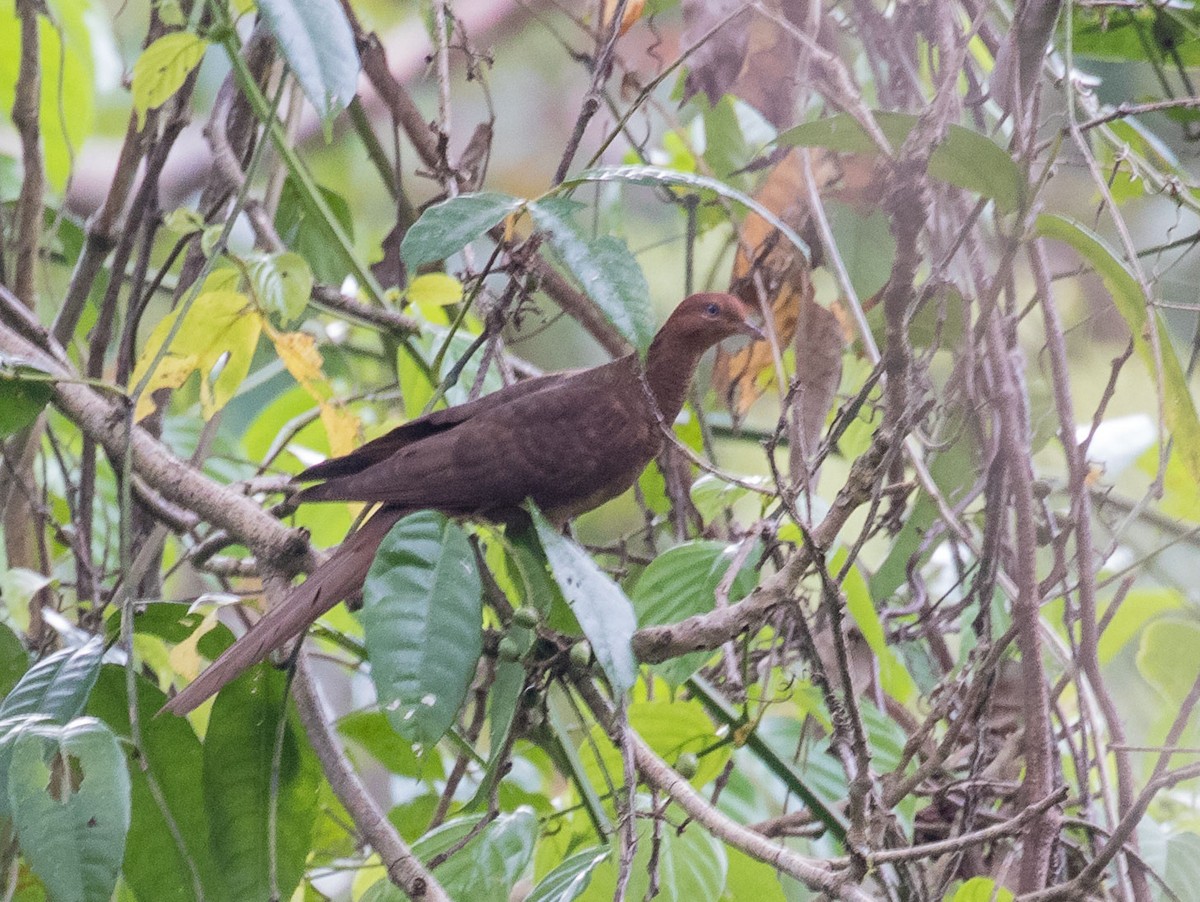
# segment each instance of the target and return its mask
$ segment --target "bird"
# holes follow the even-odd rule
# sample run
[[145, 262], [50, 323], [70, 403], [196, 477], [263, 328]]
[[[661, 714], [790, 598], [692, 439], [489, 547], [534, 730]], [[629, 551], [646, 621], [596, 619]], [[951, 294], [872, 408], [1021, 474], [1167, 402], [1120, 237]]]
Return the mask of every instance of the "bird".
[[294, 495], [295, 502], [361, 502], [380, 507], [318, 566], [195, 679], [166, 704], [163, 710], [184, 716], [248, 668], [305, 631], [321, 615], [360, 590], [378, 548], [389, 530], [405, 515], [431, 509], [456, 518], [472, 517], [500, 523], [517, 522], [528, 499], [557, 527], [625, 492], [665, 446], [666, 432], [680, 412], [702, 355], [722, 340], [740, 334], [762, 339], [762, 333], [751, 321], [751, 309], [733, 294], [696, 293], [682, 300], [651, 341], [643, 362], [635, 352], [593, 368], [545, 375], [518, 382], [470, 402], [429, 413], [400, 426], [348, 454], [308, 467], [295, 480], [311, 484]]

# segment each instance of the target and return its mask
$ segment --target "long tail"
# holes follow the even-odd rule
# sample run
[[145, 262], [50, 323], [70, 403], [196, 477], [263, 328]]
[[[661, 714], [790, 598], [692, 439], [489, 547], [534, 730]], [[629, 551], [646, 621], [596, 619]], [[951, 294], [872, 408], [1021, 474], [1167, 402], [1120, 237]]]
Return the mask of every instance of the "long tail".
[[189, 685], [168, 702], [162, 709], [181, 716], [191, 711], [242, 673], [299, 634], [339, 602], [360, 589], [380, 544], [393, 525], [409, 511], [401, 508], [385, 507], [377, 512], [334, 551], [327, 561], [312, 572], [305, 582], [291, 590], [286, 598], [272, 608]]

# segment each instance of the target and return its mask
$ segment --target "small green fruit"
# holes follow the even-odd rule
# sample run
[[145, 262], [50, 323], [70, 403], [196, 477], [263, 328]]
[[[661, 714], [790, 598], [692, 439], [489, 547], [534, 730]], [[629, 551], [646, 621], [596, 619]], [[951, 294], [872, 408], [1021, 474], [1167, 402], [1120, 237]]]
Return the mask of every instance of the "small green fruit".
[[699, 762], [697, 757], [694, 753], [686, 752], [679, 755], [676, 761], [675, 768], [678, 773], [683, 777], [689, 780], [695, 776], [698, 771]]
[[516, 609], [513, 615], [513, 624], [528, 629], [533, 629], [540, 623], [540, 614], [538, 610], [531, 606], [525, 605]]

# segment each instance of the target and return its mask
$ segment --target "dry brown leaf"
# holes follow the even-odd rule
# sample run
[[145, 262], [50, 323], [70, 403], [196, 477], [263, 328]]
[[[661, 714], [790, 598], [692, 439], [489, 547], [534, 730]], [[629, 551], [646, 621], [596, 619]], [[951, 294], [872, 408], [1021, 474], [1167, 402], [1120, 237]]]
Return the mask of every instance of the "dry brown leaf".
[[[729, 289], [757, 309], [763, 309], [759, 297], [769, 299], [771, 322], [781, 353], [796, 337], [798, 323], [810, 308], [816, 308], [809, 264], [806, 258], [761, 216], [753, 212], [745, 219]], [[820, 419], [820, 427], [838, 384], [844, 338], [833, 316], [824, 310], [812, 314], [811, 327], [821, 340], [797, 344], [797, 378], [804, 400], [802, 410], [814, 409], [827, 397]], [[713, 386], [725, 399], [736, 422], [775, 380], [775, 359], [769, 342], [753, 342], [734, 353], [718, 350]], [[810, 214], [800, 152], [792, 151], [777, 164], [754, 198], [798, 232], [810, 232]], [[819, 191], [837, 183], [842, 171], [834, 155], [809, 151]], [[805, 413], [801, 420], [807, 424], [816, 419], [816, 413]], [[829, 388], [832, 373], [838, 376]]]
[[697, 94], [704, 93], [711, 105], [715, 105], [731, 88], [742, 70], [748, 43], [747, 17], [750, 9], [740, 0], [684, 0], [682, 7], [684, 26], [680, 42], [684, 48], [691, 48], [706, 37], [713, 29], [741, 8], [746, 10], [716, 30], [711, 37], [692, 52], [688, 59], [688, 70], [683, 97], [684, 104]]
[[[645, 5], [645, 0], [629, 0], [626, 5], [618, 34], [622, 36], [641, 18]], [[602, 28], [607, 30], [619, 0], [605, 0], [602, 15]]]

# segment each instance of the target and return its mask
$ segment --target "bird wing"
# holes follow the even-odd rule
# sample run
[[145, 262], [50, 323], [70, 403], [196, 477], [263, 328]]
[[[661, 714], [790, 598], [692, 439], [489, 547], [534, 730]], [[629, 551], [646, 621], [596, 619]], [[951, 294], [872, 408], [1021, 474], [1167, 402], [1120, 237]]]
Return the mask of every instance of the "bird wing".
[[[501, 405], [524, 395], [541, 390], [570, 374], [554, 373], [521, 381], [468, 403], [435, 411], [410, 421], [363, 445], [346, 455], [327, 460], [306, 469], [295, 478], [299, 481], [327, 480], [358, 473], [392, 456], [405, 447], [452, 428], [494, 406]], [[299, 500], [314, 500], [301, 493]]]
[[390, 456], [354, 474], [334, 479], [306, 491], [307, 499], [380, 502], [414, 508], [431, 508], [454, 514], [490, 514], [514, 508], [531, 496], [542, 509], [570, 516], [608, 500], [628, 488], [658, 450], [662, 441], [647, 393], [640, 383], [634, 358], [624, 358], [607, 366], [567, 376], [541, 388], [480, 409], [451, 428], [405, 445]]

